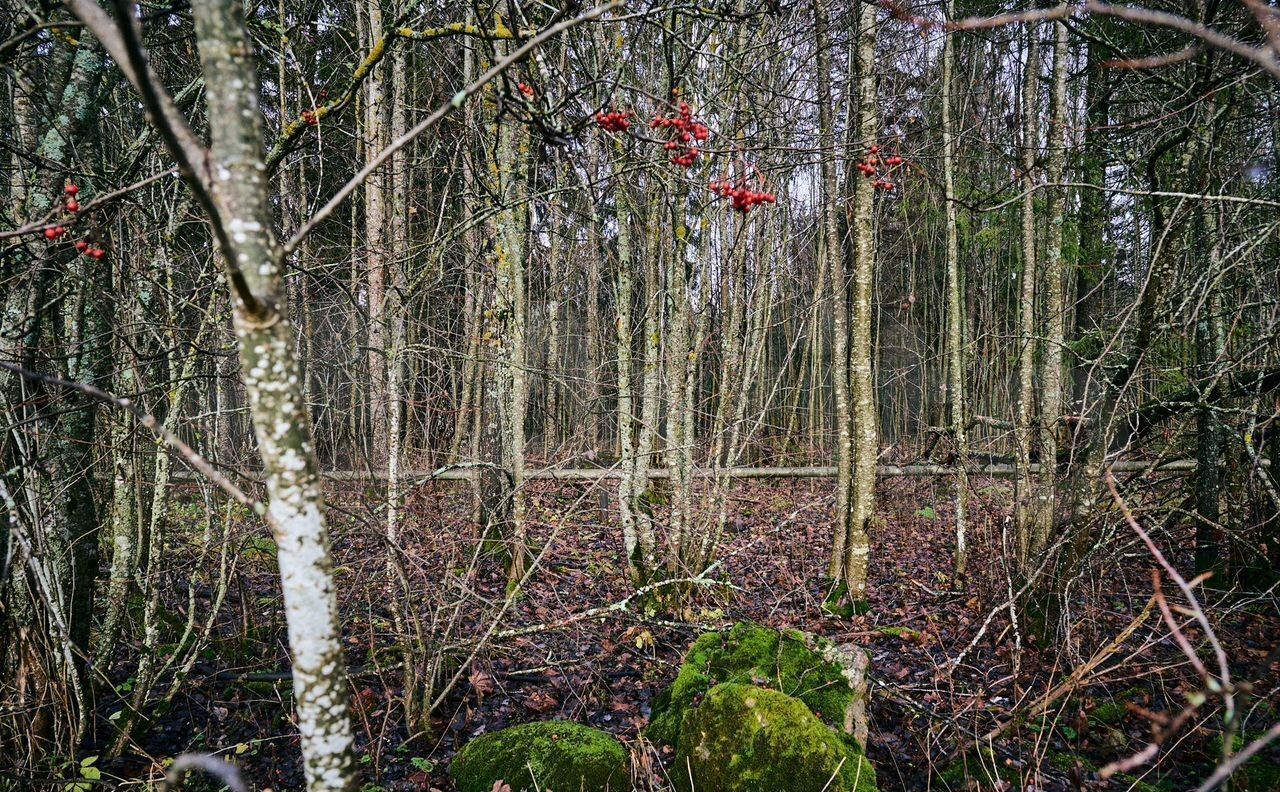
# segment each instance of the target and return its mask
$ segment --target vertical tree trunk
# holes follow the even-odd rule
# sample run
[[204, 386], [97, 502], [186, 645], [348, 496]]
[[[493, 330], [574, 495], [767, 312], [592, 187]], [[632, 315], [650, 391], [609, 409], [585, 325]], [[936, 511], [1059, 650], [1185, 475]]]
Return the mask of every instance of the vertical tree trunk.
[[[618, 270], [615, 285], [616, 321], [617, 422], [622, 472], [618, 482], [619, 513], [628, 568], [633, 585], [640, 587], [647, 583], [654, 567], [654, 537], [643, 514], [646, 505], [641, 502], [648, 484], [637, 479], [637, 472], [640, 466], [635, 430], [633, 369], [634, 331], [633, 307], [635, 272], [634, 249], [632, 238], [632, 207], [628, 187], [618, 176], [623, 164], [625, 143], [619, 142], [610, 161], [613, 165], [616, 213]], [[646, 300], [646, 318], [649, 313]]]
[[1038, 25], [1029, 26], [1027, 38], [1027, 55], [1022, 86], [1022, 134], [1020, 164], [1023, 195], [1021, 203], [1022, 268], [1018, 307], [1019, 321], [1018, 346], [1018, 388], [1015, 423], [1015, 527], [1020, 565], [1025, 569], [1032, 558], [1032, 540], [1035, 509], [1033, 485], [1030, 466], [1031, 452], [1039, 435], [1038, 424], [1034, 422], [1035, 388], [1035, 352], [1038, 334], [1035, 308], [1038, 264], [1035, 210], [1034, 206], [1035, 166], [1039, 144], [1039, 118], [1038, 84], [1039, 60]]
[[[853, 450], [853, 469], [843, 574], [849, 597], [856, 608], [865, 604], [867, 572], [870, 551], [869, 532], [874, 516], [876, 479], [879, 447], [878, 410], [873, 364], [872, 333], [876, 250], [873, 223], [874, 189], [870, 179], [858, 179], [855, 186], [851, 226], [854, 240], [850, 334], [850, 387], [852, 399], [851, 417], [854, 427]], [[860, 144], [869, 146], [876, 140], [878, 129], [875, 63], [878, 6], [865, 3], [858, 6], [859, 26], [856, 52], [857, 108], [856, 134]]]
[[1035, 557], [1047, 547], [1056, 517], [1056, 496], [1058, 433], [1063, 410], [1063, 369], [1066, 311], [1064, 282], [1066, 275], [1063, 257], [1063, 243], [1067, 188], [1061, 187], [1065, 170], [1067, 135], [1067, 101], [1068, 33], [1065, 23], [1054, 22], [1055, 38], [1053, 64], [1053, 81], [1046, 175], [1049, 184], [1048, 225], [1043, 282], [1045, 329], [1041, 358], [1040, 394], [1040, 470], [1031, 543], [1031, 557]]
[[523, 578], [526, 566], [525, 519], [525, 420], [527, 409], [527, 316], [525, 274], [526, 239], [529, 223], [525, 180], [530, 146], [528, 133], [518, 121], [509, 118], [497, 120], [496, 189], [500, 208], [496, 214], [495, 267], [497, 282], [497, 311], [500, 318], [502, 373], [502, 447], [505, 464], [510, 474], [510, 523], [506, 538], [509, 552], [508, 584], [513, 587]]
[[347, 688], [326, 519], [294, 348], [293, 330], [286, 312], [279, 248], [271, 229], [272, 213], [266, 194], [257, 80], [240, 2], [226, 1], [197, 3], [193, 9], [199, 53], [205, 79], [209, 116], [221, 120], [211, 128], [211, 188], [220, 212], [214, 223], [224, 223], [225, 266], [239, 270], [228, 279], [243, 284], [233, 298], [233, 320], [240, 347], [242, 373], [265, 473], [269, 504], [266, 515], [276, 540], [292, 660], [296, 712], [308, 787], [311, 792], [353, 790], [356, 780], [352, 751], [353, 736], [347, 710]]
[[[566, 241], [569, 236], [566, 222], [561, 222], [559, 208], [553, 204], [548, 221], [549, 253], [546, 267], [545, 306], [547, 329], [546, 361], [542, 371], [545, 391], [545, 412], [543, 424], [543, 448], [546, 461], [550, 462], [563, 437], [561, 414], [563, 407], [561, 400], [562, 345], [565, 332], [561, 295], [565, 285], [568, 261], [572, 254], [572, 246]], [[596, 378], [594, 372], [587, 375], [593, 383]], [[558, 170], [562, 176], [568, 168]]]
[[[837, 471], [833, 525], [833, 543], [827, 573], [834, 587], [830, 603], [835, 606], [847, 590], [847, 579], [845, 574], [846, 546], [850, 532], [850, 499], [852, 491], [853, 461], [849, 359], [849, 296], [844, 264], [844, 252], [838, 235], [836, 213], [839, 200], [836, 173], [838, 145], [834, 127], [828, 30], [829, 24], [825, 0], [814, 0], [816, 61], [818, 73], [819, 137], [824, 150], [821, 159], [821, 227], [817, 242], [820, 273], [830, 273], [833, 328], [832, 347], [832, 371], [835, 423], [835, 459]], [[811, 405], [821, 400], [821, 383], [811, 378]], [[819, 420], [810, 409], [811, 430]], [[817, 360], [818, 349], [812, 359]]]
[[[946, 242], [947, 313], [948, 393], [950, 408], [950, 422], [956, 457], [954, 480], [955, 494], [955, 532], [956, 538], [954, 570], [957, 577], [965, 575], [967, 567], [968, 453], [965, 393], [965, 339], [963, 285], [959, 260], [956, 197], [955, 192], [955, 150], [951, 104], [955, 54], [954, 34], [949, 32], [944, 35], [942, 60], [941, 97], [944, 199]], [[954, 18], [954, 1], [946, 0], [946, 19]]]
[[601, 258], [592, 254], [588, 259], [586, 278], [586, 367], [588, 384], [586, 396], [587, 420], [587, 447], [592, 450], [603, 452], [608, 449], [607, 437], [608, 431], [602, 384], [607, 379], [606, 362], [603, 352], [605, 348], [604, 327], [600, 310]]
[[[368, 370], [368, 421], [369, 461], [376, 465], [383, 462], [388, 444], [388, 392], [386, 352], [387, 348], [385, 307], [388, 264], [387, 230], [389, 205], [392, 199], [389, 189], [390, 176], [389, 167], [382, 167], [364, 182], [365, 281], [366, 355]], [[362, 85], [364, 96], [362, 127], [363, 150], [367, 161], [376, 158], [389, 142], [386, 79], [366, 79]], [[366, 31], [365, 47], [372, 50], [385, 33], [380, 0], [367, 0], [365, 7]]]
[[[1198, 238], [1193, 244], [1203, 264], [1203, 281], [1209, 291], [1199, 306], [1194, 332], [1195, 360], [1195, 380], [1206, 389], [1216, 380], [1226, 352], [1226, 331], [1223, 318], [1221, 288], [1218, 282], [1221, 265], [1221, 247], [1219, 241], [1219, 209], [1214, 203], [1205, 201], [1198, 208]], [[1196, 531], [1195, 564], [1197, 572], [1211, 571], [1219, 565], [1220, 551], [1218, 539], [1221, 509], [1225, 433], [1221, 419], [1212, 409], [1204, 408], [1196, 412], [1196, 458], [1195, 485]], [[1203, 178], [1197, 189], [1208, 189], [1209, 179]]]
[[676, 187], [670, 208], [674, 243], [668, 260], [666, 299], [668, 310], [666, 342], [666, 389], [668, 400], [665, 428], [665, 452], [673, 493], [670, 516], [670, 543], [668, 547], [668, 573], [674, 576], [684, 572], [685, 554], [693, 529], [693, 496], [692, 487], [693, 439], [690, 429], [694, 406], [692, 402], [692, 373], [695, 366], [693, 308], [688, 279], [689, 265], [687, 259], [690, 231], [686, 218], [687, 187], [681, 184]]

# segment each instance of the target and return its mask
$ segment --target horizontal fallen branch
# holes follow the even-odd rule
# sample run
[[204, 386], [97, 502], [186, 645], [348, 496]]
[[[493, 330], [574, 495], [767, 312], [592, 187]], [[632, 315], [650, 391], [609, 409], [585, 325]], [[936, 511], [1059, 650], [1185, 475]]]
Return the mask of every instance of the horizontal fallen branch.
[[[796, 466], [792, 467], [762, 467], [700, 468], [693, 471], [694, 478], [768, 479], [835, 478], [836, 466]], [[599, 481], [620, 479], [624, 473], [618, 468], [550, 468], [526, 471], [525, 479], [568, 481]], [[434, 471], [412, 470], [403, 472], [401, 480], [408, 483], [424, 483], [432, 481], [466, 481], [477, 475], [479, 468], [473, 465], [445, 467]], [[1112, 464], [1111, 469], [1117, 472], [1132, 473], [1150, 472], [1183, 474], [1193, 471], [1196, 466], [1195, 460], [1171, 460], [1157, 465], [1147, 461], [1120, 461]], [[909, 465], [879, 465], [877, 473], [881, 478], [947, 476], [956, 473], [955, 467], [939, 464], [913, 464]], [[324, 472], [321, 476], [334, 481], [382, 481], [388, 477], [381, 471], [336, 470]], [[969, 466], [967, 475], [997, 478], [1012, 478], [1017, 470], [1012, 464]], [[666, 468], [652, 468], [647, 472], [650, 480], [670, 479], [671, 471]], [[261, 480], [261, 471], [241, 470], [237, 473], [246, 479]], [[1031, 464], [1030, 471], [1033, 475], [1039, 473], [1039, 464]], [[193, 480], [194, 476], [187, 476], [184, 480]]]

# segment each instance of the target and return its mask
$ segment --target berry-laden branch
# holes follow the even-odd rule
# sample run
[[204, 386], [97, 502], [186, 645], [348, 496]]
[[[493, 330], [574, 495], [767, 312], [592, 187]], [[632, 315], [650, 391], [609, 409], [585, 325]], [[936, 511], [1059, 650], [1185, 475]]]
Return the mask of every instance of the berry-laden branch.
[[177, 162], [178, 169], [207, 216], [213, 233], [224, 254], [224, 267], [229, 284], [249, 315], [260, 319], [271, 313], [270, 307], [263, 304], [254, 293], [236, 262], [235, 247], [228, 231], [227, 214], [217, 197], [216, 186], [211, 174], [209, 153], [152, 71], [136, 28], [137, 22], [131, 0], [115, 0], [116, 11], [122, 22], [118, 24], [93, 0], [68, 0], [68, 6], [108, 52], [142, 99], [148, 116]]
[[670, 131], [670, 138], [662, 145], [665, 151], [676, 152], [670, 161], [673, 165], [690, 169], [702, 153], [696, 144], [708, 139], [710, 133], [707, 126], [693, 119], [691, 107], [684, 100], [678, 103], [678, 114], [669, 116], [659, 115], [651, 120], [649, 126], [653, 129], [666, 129]]
[[[707, 125], [695, 119], [692, 108], [686, 101], [680, 100], [677, 105], [675, 114], [656, 114], [647, 125], [654, 130], [667, 130], [667, 137], [662, 146], [664, 151], [672, 153], [670, 164], [689, 170], [705, 152], [699, 145], [710, 139], [711, 131]], [[734, 184], [728, 179], [712, 181], [708, 186], [710, 192], [720, 197], [729, 199], [734, 210], [744, 214], [755, 206], [776, 203], [776, 194], [761, 191], [751, 190], [743, 183]], [[632, 118], [636, 116], [635, 111], [615, 110], [597, 112], [594, 117], [597, 126], [607, 134], [625, 134], [629, 132]], [[647, 138], [637, 138], [649, 142], [657, 142]]]
[[[882, 156], [882, 147], [878, 145], [872, 145], [866, 158], [856, 163], [856, 167], [865, 178], [874, 178], [882, 173], [886, 175], [890, 172], [905, 165], [907, 161], [902, 157], [895, 154], [886, 157]], [[873, 185], [874, 189], [892, 192], [896, 189], [895, 183], [885, 178], [875, 178]]]
[[[65, 198], [63, 208], [66, 215], [73, 216], [82, 208], [77, 197], [80, 189], [76, 183], [67, 183], [64, 188]], [[105, 250], [100, 247], [95, 246], [85, 239], [77, 239], [74, 244], [75, 250], [96, 260], [101, 260], [105, 255]], [[68, 227], [61, 222], [43, 229], [43, 237], [50, 243], [57, 243], [68, 234]]]

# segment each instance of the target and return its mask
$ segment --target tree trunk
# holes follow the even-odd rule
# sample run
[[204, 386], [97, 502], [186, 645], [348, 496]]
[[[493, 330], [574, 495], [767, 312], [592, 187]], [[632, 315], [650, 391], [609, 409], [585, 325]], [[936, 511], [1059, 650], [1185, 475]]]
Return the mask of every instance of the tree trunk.
[[[968, 450], [965, 393], [965, 338], [963, 285], [959, 260], [956, 197], [955, 192], [955, 150], [951, 101], [955, 54], [954, 34], [948, 31], [943, 38], [941, 101], [945, 229], [946, 235], [947, 319], [948, 393], [950, 408], [950, 426], [956, 454], [955, 499], [955, 541], [954, 570], [957, 577], [963, 576], [967, 569], [967, 531], [968, 489], [967, 466]], [[946, 16], [948, 20], [954, 18], [954, 1], [946, 0]]]
[[1035, 390], [1035, 352], [1038, 334], [1035, 308], [1038, 264], [1034, 191], [1035, 185], [1035, 164], [1039, 147], [1039, 109], [1038, 92], [1039, 58], [1038, 25], [1032, 24], [1027, 33], [1027, 55], [1022, 84], [1022, 134], [1020, 164], [1023, 195], [1021, 201], [1022, 268], [1018, 307], [1019, 321], [1018, 346], [1018, 391], [1014, 433], [1017, 474], [1015, 480], [1015, 529], [1020, 567], [1025, 571], [1033, 559], [1032, 540], [1035, 508], [1031, 472], [1031, 453], [1039, 434], [1038, 424], [1034, 420]]
[[1045, 335], [1042, 347], [1039, 408], [1040, 416], [1040, 469], [1030, 550], [1030, 558], [1038, 556], [1048, 545], [1056, 517], [1056, 497], [1058, 436], [1063, 410], [1063, 369], [1066, 311], [1064, 282], [1066, 275], [1063, 257], [1063, 243], [1067, 188], [1059, 186], [1064, 178], [1067, 141], [1067, 105], [1068, 31], [1065, 23], [1054, 22], [1055, 38], [1053, 62], [1053, 84], [1046, 175], [1049, 186], [1048, 224], [1043, 281], [1043, 312], [1045, 319]]
[[[825, 151], [821, 159], [821, 228], [817, 240], [820, 273], [830, 273], [833, 327], [832, 348], [832, 372], [835, 425], [835, 464], [838, 472], [835, 487], [835, 507], [832, 531], [833, 542], [827, 571], [834, 590], [829, 602], [834, 606], [847, 590], [846, 570], [846, 546], [850, 532], [853, 461], [849, 360], [849, 295], [844, 263], [844, 253], [837, 230], [837, 207], [839, 202], [836, 168], [837, 139], [834, 127], [828, 31], [828, 14], [824, 0], [814, 0], [819, 112], [819, 137]], [[811, 379], [811, 405], [821, 401], [821, 382]], [[811, 430], [820, 418], [810, 409]], [[816, 349], [812, 360], [818, 360]]]
[[266, 515], [276, 540], [291, 653], [296, 711], [308, 787], [311, 792], [347, 792], [357, 785], [352, 749], [353, 736], [347, 709], [347, 687], [326, 519], [294, 348], [293, 330], [286, 312], [280, 250], [271, 228], [272, 214], [266, 192], [257, 81], [241, 3], [228, 0], [193, 5], [198, 48], [205, 79], [209, 116], [221, 119], [211, 130], [211, 189], [220, 212], [212, 221], [224, 225], [225, 266], [236, 271], [227, 280], [242, 283], [233, 297], [233, 321], [240, 348], [242, 374], [265, 473], [269, 504]]
[[[869, 532], [874, 517], [876, 469], [879, 449], [878, 408], [873, 367], [872, 329], [874, 316], [872, 298], [874, 289], [876, 248], [873, 224], [874, 188], [869, 179], [857, 179], [854, 193], [851, 223], [854, 245], [850, 334], [850, 386], [852, 401], [851, 419], [853, 423], [853, 467], [843, 575], [849, 598], [856, 609], [864, 606], [870, 549]], [[857, 109], [856, 134], [860, 144], [869, 146], [877, 139], [878, 130], [875, 58], [878, 6], [863, 3], [859, 8], [858, 44], [856, 50]]]

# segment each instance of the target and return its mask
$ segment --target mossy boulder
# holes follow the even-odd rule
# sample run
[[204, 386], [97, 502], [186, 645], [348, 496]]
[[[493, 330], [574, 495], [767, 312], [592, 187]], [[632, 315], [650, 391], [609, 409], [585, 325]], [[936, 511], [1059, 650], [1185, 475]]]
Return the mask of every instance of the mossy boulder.
[[558, 721], [530, 723], [479, 736], [462, 747], [448, 769], [460, 792], [491, 792], [496, 781], [503, 780], [515, 792], [608, 792], [619, 792], [630, 788], [627, 752], [615, 737], [608, 733], [578, 724]]
[[861, 750], [819, 720], [803, 702], [775, 690], [743, 684], [726, 683], [713, 687], [696, 707], [687, 708], [683, 716], [678, 750], [672, 775], [679, 790], [705, 792], [822, 792], [876, 792], [875, 772]]
[[866, 726], [865, 704], [868, 657], [860, 648], [838, 646], [824, 638], [796, 630], [777, 630], [744, 621], [723, 632], [705, 633], [690, 646], [674, 683], [656, 698], [646, 736], [654, 742], [678, 746], [683, 716], [687, 709], [717, 684], [728, 683], [752, 685], [772, 689], [802, 701], [821, 721], [860, 745], [865, 744]]

